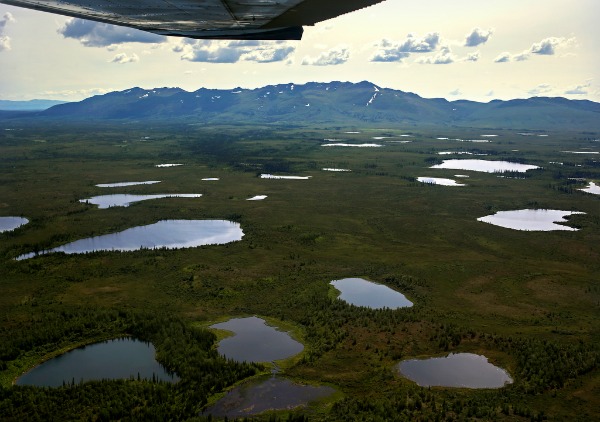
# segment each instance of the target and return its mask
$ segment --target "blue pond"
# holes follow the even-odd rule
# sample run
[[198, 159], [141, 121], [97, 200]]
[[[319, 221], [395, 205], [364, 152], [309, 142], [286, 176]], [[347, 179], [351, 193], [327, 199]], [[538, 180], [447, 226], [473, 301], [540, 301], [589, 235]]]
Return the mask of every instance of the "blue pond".
[[218, 347], [218, 352], [226, 357], [237, 361], [256, 362], [269, 362], [284, 359], [295, 355], [301, 352], [304, 348], [302, 344], [291, 338], [289, 334], [278, 330], [273, 327], [267, 325], [263, 319], [256, 317], [249, 317], [247, 318], [236, 318], [223, 323], [214, 324], [209, 328], [232, 331], [234, 336], [226, 338], [220, 341]]
[[344, 279], [331, 281], [331, 285], [341, 292], [338, 298], [356, 306], [362, 306], [374, 309], [381, 309], [385, 308], [396, 309], [406, 307], [411, 307], [413, 304], [402, 294], [384, 285], [375, 283], [359, 278], [346, 278]]

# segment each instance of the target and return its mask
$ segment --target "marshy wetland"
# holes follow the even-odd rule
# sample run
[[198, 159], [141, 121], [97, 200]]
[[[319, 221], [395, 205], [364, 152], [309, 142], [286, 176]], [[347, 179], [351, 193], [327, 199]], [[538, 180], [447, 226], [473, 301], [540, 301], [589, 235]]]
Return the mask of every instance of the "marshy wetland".
[[[600, 165], [595, 154], [567, 154], [561, 151], [599, 151], [598, 134], [536, 132], [448, 128], [291, 127], [176, 125], [70, 126], [24, 125], [11, 131], [0, 130], [0, 217], [20, 216], [28, 223], [0, 233], [0, 414], [9, 420], [86, 419], [94, 420], [202, 419], [232, 415], [218, 406], [242, 406], [241, 417], [328, 421], [395, 420], [594, 420], [600, 418], [600, 196], [583, 191], [600, 183]], [[78, 348], [126, 336], [154, 345], [154, 358], [177, 382], [141, 376], [85, 381], [75, 373], [65, 385], [45, 389], [14, 382], [33, 368]], [[280, 361], [274, 378], [269, 362], [232, 358], [218, 349], [227, 336], [210, 328], [218, 322], [250, 318], [278, 322], [279, 333], [290, 333], [297, 347]], [[399, 362], [463, 355], [481, 356], [511, 379], [491, 388], [421, 386], [400, 373]], [[103, 239], [167, 221], [189, 222], [220, 221], [235, 235], [228, 240], [194, 242], [202, 235], [186, 227], [162, 227], [157, 238], [141, 235], [125, 247], [85, 248], [89, 253], [71, 253], [66, 247], [88, 239]], [[362, 279], [407, 296], [413, 306], [375, 309], [338, 299], [330, 282], [351, 278]], [[477, 219], [519, 210], [554, 210], [569, 218], [558, 225], [574, 230], [533, 231], [509, 230]], [[106, 195], [110, 184], [110, 194], [144, 196], [197, 192], [201, 197], [158, 198], [103, 209], [79, 200]], [[460, 151], [465, 147], [502, 174], [464, 167], [430, 168], [443, 163], [438, 151]], [[279, 388], [289, 400], [282, 408], [263, 398]], [[423, 178], [467, 184], [455, 188], [418, 181]], [[496, 168], [498, 161], [537, 167], [525, 171], [519, 166]], [[377, 138], [384, 147], [364, 147]], [[322, 148], [325, 138], [340, 147]], [[410, 135], [409, 144], [392, 141]], [[318, 394], [304, 399], [310, 389]]]

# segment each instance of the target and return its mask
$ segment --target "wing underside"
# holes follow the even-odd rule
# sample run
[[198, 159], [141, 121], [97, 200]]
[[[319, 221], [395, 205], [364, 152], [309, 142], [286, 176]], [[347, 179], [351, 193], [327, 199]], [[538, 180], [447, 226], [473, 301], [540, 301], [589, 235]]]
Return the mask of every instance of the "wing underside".
[[0, 0], [1, 3], [68, 16], [135, 28], [162, 35], [216, 39], [301, 39], [303, 25], [309, 25], [378, 3], [384, 0], [183, 0]]

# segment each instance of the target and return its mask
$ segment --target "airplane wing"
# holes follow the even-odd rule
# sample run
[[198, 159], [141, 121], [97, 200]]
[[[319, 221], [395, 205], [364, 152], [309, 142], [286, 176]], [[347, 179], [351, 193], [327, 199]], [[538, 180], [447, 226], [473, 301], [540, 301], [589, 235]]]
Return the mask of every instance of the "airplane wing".
[[301, 39], [303, 30], [301, 26], [310, 25], [381, 2], [382, 0], [0, 0], [0, 3], [116, 25], [131, 27], [161, 35], [174, 36], [203, 39], [268, 39], [272, 40]]

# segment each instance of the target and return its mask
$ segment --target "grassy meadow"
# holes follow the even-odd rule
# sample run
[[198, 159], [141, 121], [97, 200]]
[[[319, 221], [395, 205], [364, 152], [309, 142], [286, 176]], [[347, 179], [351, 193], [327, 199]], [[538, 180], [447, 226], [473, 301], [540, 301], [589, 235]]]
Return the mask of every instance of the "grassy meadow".
[[[284, 364], [282, 375], [303, 383], [334, 386], [339, 394], [309, 407], [263, 415], [256, 419], [321, 420], [600, 420], [600, 196], [578, 191], [592, 181], [600, 184], [600, 155], [567, 153], [562, 151], [600, 151], [597, 133], [532, 133], [527, 136], [503, 129], [306, 127], [170, 125], [13, 125], [0, 130], [0, 216], [24, 216], [31, 222], [11, 232], [0, 233], [0, 412], [9, 420], [47, 420], [48, 414], [60, 419], [127, 420], [146, 419], [144, 407], [177, 419], [203, 420], [198, 413], [226, 389], [266, 369], [258, 365], [240, 368], [223, 360], [201, 373], [219, 383], [197, 385], [190, 374], [203, 365], [186, 360], [184, 350], [192, 350], [193, 336], [202, 335], [208, 346], [203, 352], [213, 361], [216, 341], [204, 327], [231, 317], [256, 315], [278, 324], [304, 343], [305, 352]], [[159, 360], [182, 375], [181, 386], [154, 385], [149, 381], [113, 381], [50, 389], [12, 386], [15, 379], [31, 367], [78, 345], [126, 334], [153, 340]], [[242, 241], [188, 249], [100, 252], [82, 255], [51, 254], [17, 262], [18, 255], [166, 219], [226, 219], [239, 222], [245, 234]], [[423, 388], [397, 374], [394, 366], [403, 359], [445, 355], [451, 352], [483, 353], [491, 362], [508, 370], [515, 383], [498, 390]], [[358, 308], [335, 299], [329, 281], [346, 277], [361, 277], [401, 291], [416, 305], [393, 311]], [[528, 232], [506, 229], [476, 220], [493, 212], [528, 208], [581, 211], [566, 223], [579, 231]], [[516, 161], [542, 167], [525, 173], [494, 174], [462, 170], [430, 169], [431, 165], [453, 157]], [[92, 196], [112, 194], [201, 193], [202, 198], [164, 198], [104, 209], [78, 201]], [[420, 176], [454, 178], [465, 187], [430, 185], [415, 181]], [[348, 143], [380, 143], [380, 148], [323, 147], [324, 139], [338, 139]], [[159, 179], [159, 184], [100, 189], [95, 184]], [[260, 174], [311, 176], [308, 180], [259, 179]], [[487, 156], [437, 155], [440, 151], [464, 151]], [[183, 166], [158, 168], [160, 163], [179, 163]], [[107, 390], [119, 391], [122, 398], [108, 397]], [[256, 195], [268, 195], [263, 201], [246, 201]], [[343, 168], [351, 172], [329, 172], [322, 168]], [[65, 410], [60, 403], [72, 403], [72, 410]], [[159, 332], [162, 322], [172, 328]]]

